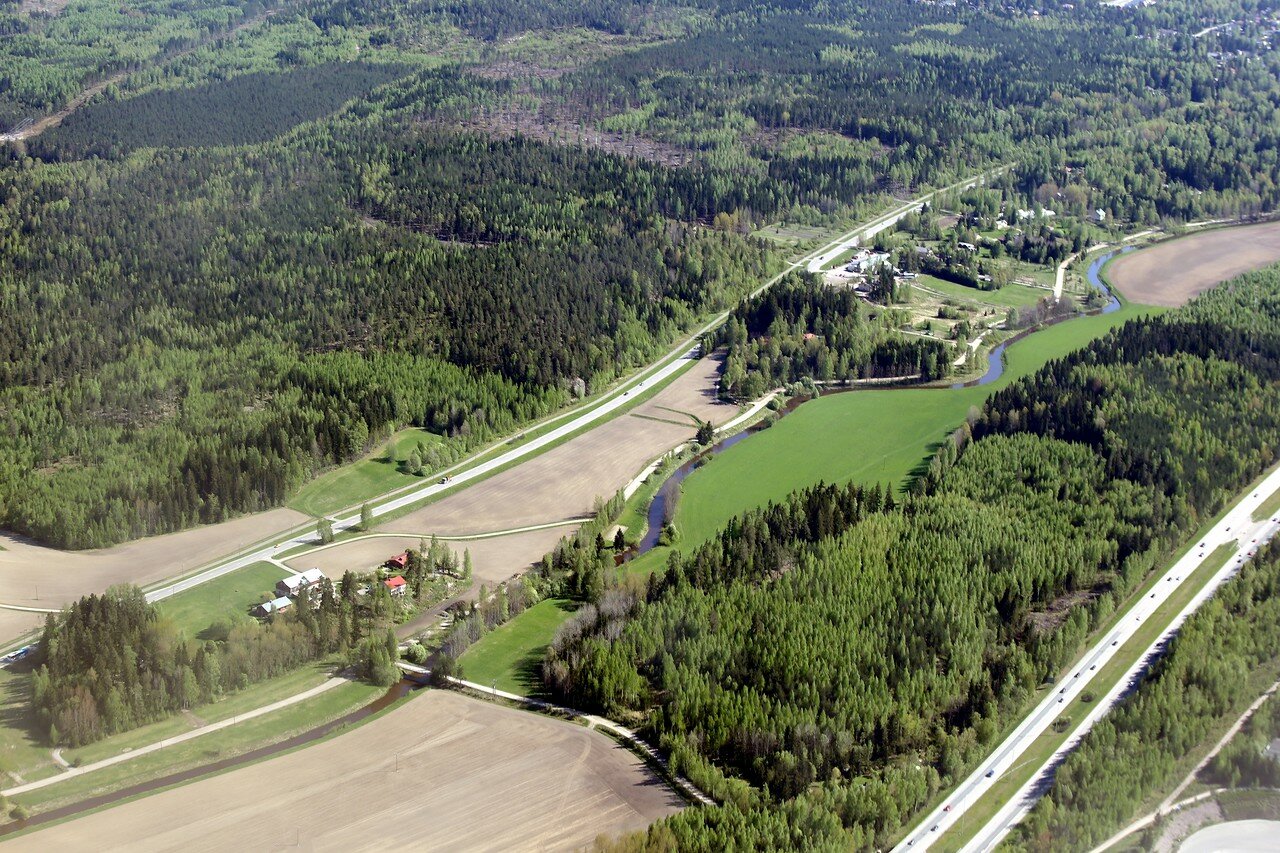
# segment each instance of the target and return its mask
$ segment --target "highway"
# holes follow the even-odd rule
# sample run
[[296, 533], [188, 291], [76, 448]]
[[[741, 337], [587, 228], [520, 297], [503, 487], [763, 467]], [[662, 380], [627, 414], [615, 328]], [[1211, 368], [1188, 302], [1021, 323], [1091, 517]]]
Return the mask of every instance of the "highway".
[[1220, 546], [1238, 541], [1239, 546], [1228, 561], [1166, 626], [1107, 693], [1097, 699], [1087, 715], [1058, 750], [1046, 760], [963, 849], [966, 853], [991, 850], [1029, 811], [1051, 782], [1054, 769], [1096, 722], [1113, 708], [1191, 613], [1211, 597], [1220, 585], [1231, 578], [1259, 546], [1280, 531], [1280, 522], [1273, 518], [1254, 523], [1252, 513], [1280, 487], [1279, 467], [1237, 503], [1197, 544], [1163, 574], [1157, 582], [1050, 690], [1047, 696], [963, 782], [895, 847], [894, 851], [915, 851], [928, 849], [993, 787], [1042, 733], [1049, 729], [1065, 707], [1091, 685], [1099, 672], [1154, 615], [1157, 611]]

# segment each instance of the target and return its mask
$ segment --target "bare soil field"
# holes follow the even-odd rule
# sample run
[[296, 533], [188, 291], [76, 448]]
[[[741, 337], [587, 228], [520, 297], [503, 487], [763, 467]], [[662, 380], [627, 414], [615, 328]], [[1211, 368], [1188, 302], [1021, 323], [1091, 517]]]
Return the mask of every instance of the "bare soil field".
[[592, 512], [595, 497], [608, 497], [628, 483], [648, 462], [695, 436], [696, 426], [687, 413], [722, 424], [738, 413], [736, 407], [715, 402], [714, 391], [719, 362], [715, 356], [705, 358], [632, 414], [620, 416], [538, 456], [384, 526], [382, 531], [415, 534], [434, 532], [442, 536], [502, 530], [577, 517]]
[[[88, 593], [103, 591], [111, 585], [125, 582], [144, 585], [180, 575], [208, 562], [308, 520], [304, 514], [282, 508], [180, 532], [138, 540], [103, 550], [71, 552], [48, 548], [7, 533], [0, 534], [0, 603], [47, 608], [58, 608]], [[0, 639], [4, 638], [4, 625], [0, 621]]]
[[92, 814], [5, 842], [14, 851], [80, 850], [185, 851], [293, 848], [303, 850], [565, 850], [582, 848], [600, 834], [638, 829], [679, 809], [683, 803], [632, 754], [600, 734], [575, 725], [433, 689], [354, 731], [299, 751]]
[[[563, 526], [484, 539], [446, 542], [456, 553], [460, 561], [465, 550], [471, 553], [475, 580], [488, 583], [496, 583], [528, 568], [545, 554], [551, 551], [561, 537], [571, 534], [578, 524], [570, 523]], [[422, 537], [415, 536], [381, 537], [344, 543], [290, 559], [285, 564], [298, 571], [318, 566], [329, 578], [339, 579], [346, 570], [364, 571], [382, 564], [387, 559], [409, 548], [417, 548]]]
[[1107, 271], [1108, 277], [1126, 298], [1139, 304], [1176, 307], [1184, 304], [1195, 296], [1231, 278], [1280, 260], [1280, 221], [1218, 229], [1157, 244], [1152, 247], [1129, 253], [1114, 260]]

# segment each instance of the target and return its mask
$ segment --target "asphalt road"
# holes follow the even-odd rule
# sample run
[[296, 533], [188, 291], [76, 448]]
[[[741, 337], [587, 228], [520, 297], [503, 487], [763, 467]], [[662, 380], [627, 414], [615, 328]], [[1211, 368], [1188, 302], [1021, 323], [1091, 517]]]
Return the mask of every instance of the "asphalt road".
[[1234, 575], [1258, 546], [1280, 531], [1280, 523], [1273, 519], [1252, 522], [1252, 513], [1280, 487], [1280, 467], [1233, 507], [1185, 556], [1176, 562], [1144, 597], [1055, 684], [1045, 698], [967, 779], [900, 842], [894, 851], [927, 850], [1013, 766], [1032, 743], [1051, 726], [1066, 706], [1092, 683], [1101, 669], [1182, 585], [1206, 558], [1225, 543], [1240, 542], [1238, 550], [1169, 624], [1109, 692], [1095, 702], [1092, 709], [1063, 745], [1048, 759], [962, 850], [967, 852], [991, 850], [1027, 814], [1052, 781], [1053, 770], [1097, 721], [1119, 702], [1129, 687], [1191, 613], [1211, 597], [1219, 586]]

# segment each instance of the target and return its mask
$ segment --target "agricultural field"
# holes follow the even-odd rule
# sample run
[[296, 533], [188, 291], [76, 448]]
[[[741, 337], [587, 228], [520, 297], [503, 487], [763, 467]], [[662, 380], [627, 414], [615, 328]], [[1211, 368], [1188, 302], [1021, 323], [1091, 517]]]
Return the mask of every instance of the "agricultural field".
[[[107, 549], [83, 552], [69, 552], [40, 546], [22, 538], [0, 532], [0, 603], [27, 607], [57, 609], [89, 593], [100, 592], [115, 584], [127, 583], [144, 586], [180, 576], [212, 560], [308, 521], [302, 514], [282, 508], [180, 532], [142, 539]], [[4, 611], [0, 613], [0, 641], [21, 635], [32, 620], [10, 615], [21, 611]]]
[[696, 431], [695, 417], [722, 423], [737, 415], [737, 408], [717, 402], [718, 359], [715, 355], [704, 358], [635, 410], [612, 419], [540, 455], [383, 526], [380, 530], [417, 535], [436, 532], [442, 537], [499, 531], [537, 524], [579, 518], [592, 512], [595, 497], [607, 497], [623, 487], [649, 462], [678, 445], [692, 439]]
[[1116, 313], [1078, 318], [1037, 331], [1006, 350], [1006, 368], [1000, 379], [988, 385], [957, 389], [862, 390], [833, 394], [804, 404], [770, 428], [724, 452], [686, 479], [676, 521], [682, 535], [681, 548], [693, 547], [710, 537], [733, 516], [819, 481], [881, 483], [902, 487], [907, 477], [963, 419], [970, 408], [979, 405], [991, 393], [1130, 319], [1149, 312], [1141, 306], [1128, 306]]
[[558, 628], [569, 618], [577, 603], [562, 599], [546, 599], [513, 619], [498, 627], [471, 646], [459, 660], [463, 668], [463, 677], [478, 684], [495, 686], [500, 690], [523, 695], [538, 695], [542, 689], [540, 667], [545, 649]]
[[1125, 296], [1132, 301], [1148, 305], [1177, 306], [1184, 304], [1194, 296], [1240, 274], [1280, 260], [1280, 221], [1251, 225], [1216, 229], [1159, 243], [1145, 249], [1128, 253], [1111, 261], [1106, 270], [1109, 281]]
[[631, 753], [598, 733], [564, 722], [432, 690], [349, 732], [305, 749], [43, 829], [6, 842], [13, 851], [134, 846], [144, 837], [153, 848], [228, 849], [255, 838], [255, 845], [353, 850], [422, 847], [441, 849], [566, 849], [587, 846], [597, 835], [640, 828], [679, 809], [683, 803]]

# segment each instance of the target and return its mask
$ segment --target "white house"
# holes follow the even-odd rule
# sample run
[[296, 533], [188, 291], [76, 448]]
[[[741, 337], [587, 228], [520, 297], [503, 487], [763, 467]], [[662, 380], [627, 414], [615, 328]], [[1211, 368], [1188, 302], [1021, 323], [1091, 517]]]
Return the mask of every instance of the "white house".
[[294, 597], [317, 586], [326, 578], [319, 568], [313, 568], [300, 573], [282, 579], [276, 585], [276, 590], [279, 595]]

